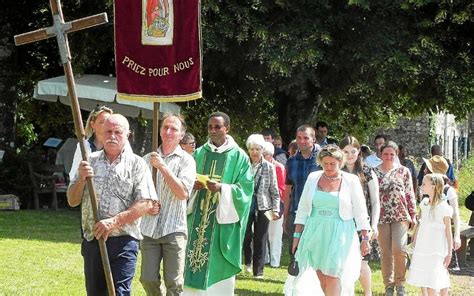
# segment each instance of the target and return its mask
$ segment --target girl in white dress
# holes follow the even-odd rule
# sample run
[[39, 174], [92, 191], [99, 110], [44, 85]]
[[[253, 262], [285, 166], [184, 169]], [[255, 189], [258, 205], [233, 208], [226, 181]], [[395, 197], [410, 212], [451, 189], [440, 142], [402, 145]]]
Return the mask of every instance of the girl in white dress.
[[422, 295], [435, 295], [438, 291], [441, 296], [448, 295], [448, 289], [450, 285], [449, 278], [449, 274], [447, 268], [451, 260], [452, 246], [451, 219], [453, 213], [452, 209], [443, 198], [443, 188], [444, 184], [443, 175], [439, 174], [427, 174], [423, 179], [421, 188], [421, 192], [424, 197], [420, 204], [421, 214], [421, 218], [413, 239], [414, 251], [407, 281], [411, 285], [417, 286], [422, 288]]

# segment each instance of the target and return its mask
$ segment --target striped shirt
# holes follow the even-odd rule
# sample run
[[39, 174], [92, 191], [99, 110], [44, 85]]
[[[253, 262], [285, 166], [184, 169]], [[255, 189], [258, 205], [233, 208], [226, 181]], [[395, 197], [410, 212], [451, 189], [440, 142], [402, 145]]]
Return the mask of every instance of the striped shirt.
[[[156, 188], [158, 199], [161, 203], [161, 209], [159, 214], [153, 216], [149, 215], [142, 217], [141, 230], [143, 235], [156, 239], [160, 238], [172, 233], [183, 233], [187, 235], [187, 227], [186, 214], [187, 200], [181, 200], [176, 197], [164, 179], [163, 175], [157, 169]], [[167, 166], [184, 185], [190, 197], [196, 178], [196, 165], [192, 156], [186, 153], [178, 144], [174, 151], [165, 157], [160, 146], [157, 151], [160, 155]], [[150, 171], [152, 168], [150, 161], [150, 153], [144, 156], [145, 162], [149, 165]]]

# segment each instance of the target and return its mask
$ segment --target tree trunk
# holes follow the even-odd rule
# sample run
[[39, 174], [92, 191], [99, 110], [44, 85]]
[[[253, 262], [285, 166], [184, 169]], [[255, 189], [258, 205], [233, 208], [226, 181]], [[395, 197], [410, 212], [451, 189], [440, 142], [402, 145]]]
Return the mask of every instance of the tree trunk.
[[317, 116], [320, 105], [322, 101], [322, 96], [318, 94], [316, 89], [307, 82], [306, 88], [302, 90], [300, 89], [289, 92], [280, 92], [275, 95], [279, 102], [279, 112], [278, 116], [280, 132], [285, 144], [288, 145], [296, 136], [296, 129], [303, 124], [307, 124], [314, 127], [317, 120]]
[[4, 15], [5, 12], [0, 13], [0, 31], [6, 33], [3, 38], [0, 38], [0, 150], [9, 150], [15, 148], [15, 131], [16, 113], [17, 97], [15, 85], [16, 85], [15, 67], [14, 42], [11, 28], [7, 17]]

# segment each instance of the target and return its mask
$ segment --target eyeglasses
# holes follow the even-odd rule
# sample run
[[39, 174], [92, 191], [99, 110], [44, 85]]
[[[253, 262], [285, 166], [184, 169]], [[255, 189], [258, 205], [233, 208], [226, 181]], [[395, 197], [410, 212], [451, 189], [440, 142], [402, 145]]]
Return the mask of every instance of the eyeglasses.
[[187, 143], [181, 143], [179, 144], [184, 145], [194, 146], [197, 144], [194, 142], [189, 142]]

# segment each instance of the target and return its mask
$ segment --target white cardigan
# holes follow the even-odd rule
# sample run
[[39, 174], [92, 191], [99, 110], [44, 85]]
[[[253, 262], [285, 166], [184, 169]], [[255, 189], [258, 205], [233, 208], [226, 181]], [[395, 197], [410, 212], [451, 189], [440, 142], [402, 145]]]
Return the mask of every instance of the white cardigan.
[[[363, 190], [358, 177], [352, 174], [344, 172], [342, 172], [342, 182], [339, 195], [339, 215], [342, 220], [346, 220], [355, 219], [357, 230], [370, 230], [369, 217], [367, 211]], [[309, 174], [302, 193], [295, 219], [295, 224], [305, 224], [307, 219], [311, 214], [312, 206], [312, 202], [319, 180], [323, 173], [322, 170]]]

